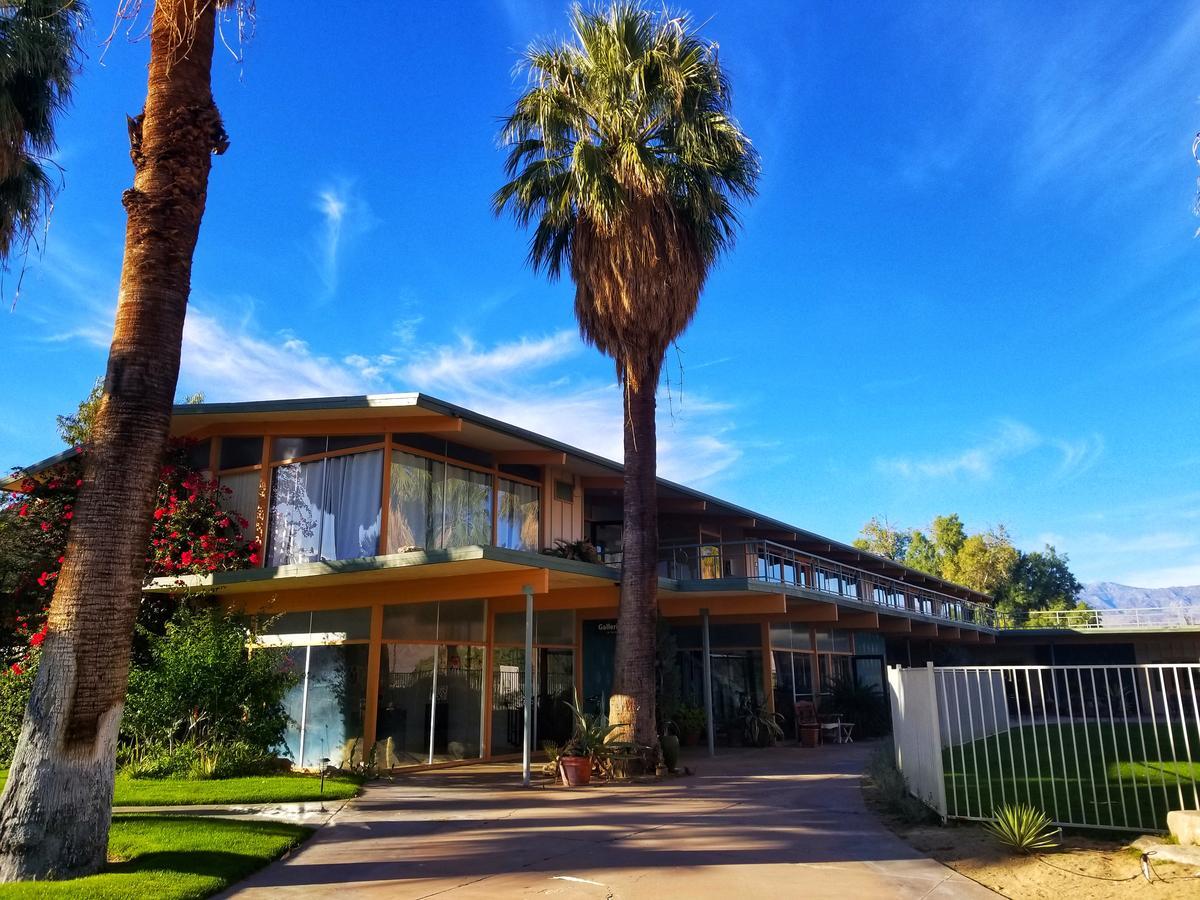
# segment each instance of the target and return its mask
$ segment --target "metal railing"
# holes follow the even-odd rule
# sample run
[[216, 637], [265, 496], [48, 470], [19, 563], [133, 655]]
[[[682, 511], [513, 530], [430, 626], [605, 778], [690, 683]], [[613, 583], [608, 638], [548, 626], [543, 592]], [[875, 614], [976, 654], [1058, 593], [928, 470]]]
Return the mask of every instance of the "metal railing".
[[909, 783], [910, 790], [944, 817], [989, 820], [1006, 804], [1032, 804], [1058, 825], [1123, 830], [1165, 830], [1167, 811], [1200, 806], [1200, 664], [936, 667], [924, 669], [888, 669], [897, 764]]
[[766, 540], [671, 545], [666, 543], [660, 550], [659, 575], [679, 580], [699, 580], [733, 578], [746, 578], [787, 587], [792, 586], [837, 598], [874, 606], [885, 612], [908, 612], [948, 622], [995, 627], [995, 610], [990, 606], [960, 599], [909, 583], [846, 565]]
[[1153, 629], [1187, 627], [1200, 627], [1200, 607], [1176, 606], [1172, 607], [1067, 610], [1063, 611], [1035, 611], [1020, 617], [998, 616], [997, 627], [1005, 629], [1067, 629], [1091, 631], [1096, 630]]

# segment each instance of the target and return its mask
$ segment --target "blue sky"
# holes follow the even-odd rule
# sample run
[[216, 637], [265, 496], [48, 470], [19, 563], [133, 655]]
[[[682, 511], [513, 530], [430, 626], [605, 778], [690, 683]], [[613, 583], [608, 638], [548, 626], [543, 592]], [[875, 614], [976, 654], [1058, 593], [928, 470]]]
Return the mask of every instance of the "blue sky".
[[[1200, 583], [1200, 248], [1191, 207], [1197, 173], [1189, 145], [1200, 124], [1200, 7], [1186, 3], [694, 3], [690, 7], [721, 47], [739, 119], [764, 159], [759, 199], [746, 210], [740, 244], [711, 277], [695, 322], [669, 360], [670, 396], [662, 396], [661, 473], [838, 539], [850, 539], [872, 514], [909, 526], [955, 510], [975, 529], [1003, 522], [1027, 550], [1052, 540], [1084, 579], [1152, 586]], [[610, 363], [576, 339], [569, 283], [547, 284], [524, 267], [526, 236], [489, 213], [488, 198], [503, 178], [496, 125], [520, 87], [512, 64], [529, 39], [564, 29], [563, 2], [465, 2], [454, 7], [358, 4], [355, 15], [296, 15], [295, 6], [264, 0], [242, 67], [218, 50], [215, 90], [233, 145], [215, 164], [195, 268], [179, 393], [203, 390], [211, 401], [417, 389], [618, 458], [620, 402]], [[116, 41], [102, 61], [96, 39], [73, 106], [61, 127], [59, 160], [67, 173], [43, 256], [30, 266], [16, 310], [0, 314], [7, 352], [0, 354], [0, 464], [6, 468], [57, 451], [53, 415], [70, 410], [104, 367], [123, 246], [122, 192], [131, 181], [124, 115], [141, 109], [147, 44]], [[106, 3], [96, 0], [97, 32], [108, 33]]]

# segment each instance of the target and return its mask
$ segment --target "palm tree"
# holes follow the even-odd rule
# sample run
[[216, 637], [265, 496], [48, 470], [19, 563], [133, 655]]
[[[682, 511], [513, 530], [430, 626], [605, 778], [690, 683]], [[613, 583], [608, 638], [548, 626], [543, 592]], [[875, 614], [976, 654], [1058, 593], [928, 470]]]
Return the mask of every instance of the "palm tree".
[[689, 16], [655, 15], [633, 2], [618, 0], [603, 9], [570, 11], [573, 36], [563, 42], [531, 45], [523, 58], [530, 82], [503, 126], [509, 181], [493, 197], [495, 212], [510, 211], [521, 226], [534, 225], [528, 263], [554, 280], [567, 268], [575, 285], [575, 312], [583, 338], [614, 359], [624, 394], [624, 523], [622, 584], [610, 720], [623, 724], [622, 738], [656, 744], [654, 698], [657, 538], [655, 396], [665, 352], [691, 321], [708, 274], [721, 253], [731, 248], [739, 222], [733, 201], [753, 196], [759, 168], [757, 155], [731, 115], [729, 85], [718, 59], [716, 45], [699, 37]]
[[55, 194], [56, 180], [47, 171], [47, 157], [55, 148], [55, 122], [69, 101], [80, 55], [79, 36], [87, 13], [82, 3], [71, 0], [5, 0], [0, 3], [0, 259], [6, 263], [13, 256], [21, 253], [36, 233]]
[[41, 662], [7, 784], [0, 799], [0, 881], [73, 877], [97, 871], [105, 862], [113, 792], [116, 741], [123, 708], [132, 639], [161, 457], [165, 445], [177, 378], [192, 259], [204, 208], [212, 154], [223, 152], [228, 142], [210, 90], [216, 3], [206, 0], [158, 0], [152, 13], [147, 96], [143, 114], [129, 123], [134, 184], [122, 197], [127, 213], [126, 245], [113, 337], [103, 391], [65, 558], [51, 604]]

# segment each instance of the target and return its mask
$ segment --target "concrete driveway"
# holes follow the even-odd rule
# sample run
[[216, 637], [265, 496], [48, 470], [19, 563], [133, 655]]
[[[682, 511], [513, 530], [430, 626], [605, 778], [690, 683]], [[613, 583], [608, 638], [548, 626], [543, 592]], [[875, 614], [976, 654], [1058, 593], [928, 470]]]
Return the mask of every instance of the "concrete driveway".
[[541, 897], [572, 898], [737, 898], [779, 897], [834, 898], [996, 898], [996, 894], [907, 847], [863, 808], [859, 780], [870, 745], [857, 744], [809, 749], [794, 747], [724, 751], [721, 756], [684, 755], [696, 774], [659, 783], [582, 788], [520, 787], [519, 769], [509, 765], [483, 765], [409, 775], [368, 787], [360, 798], [344, 806], [301, 850], [265, 869], [226, 895], [249, 900], [297, 897], [480, 898]]

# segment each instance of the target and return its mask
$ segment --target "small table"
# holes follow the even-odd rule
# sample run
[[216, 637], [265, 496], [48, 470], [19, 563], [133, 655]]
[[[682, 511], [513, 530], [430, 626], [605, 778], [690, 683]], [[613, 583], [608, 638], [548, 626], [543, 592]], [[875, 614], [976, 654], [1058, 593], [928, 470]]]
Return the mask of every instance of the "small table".
[[820, 723], [822, 743], [836, 743], [840, 744], [853, 743], [852, 733], [855, 723], [845, 722], [839, 719], [835, 721]]

